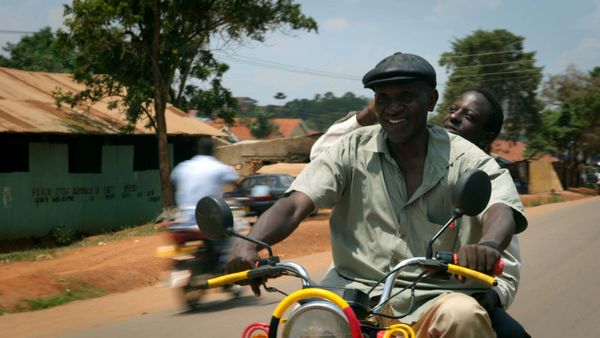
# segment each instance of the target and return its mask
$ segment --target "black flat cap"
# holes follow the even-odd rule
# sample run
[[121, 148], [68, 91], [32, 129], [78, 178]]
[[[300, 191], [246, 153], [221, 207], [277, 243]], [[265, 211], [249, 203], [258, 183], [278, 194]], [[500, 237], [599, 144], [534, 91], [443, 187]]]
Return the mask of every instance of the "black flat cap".
[[436, 87], [436, 74], [432, 65], [422, 57], [412, 54], [398, 52], [382, 60], [371, 70], [363, 77], [362, 81], [365, 88], [373, 88], [374, 85], [390, 82], [421, 80], [425, 81], [434, 88]]

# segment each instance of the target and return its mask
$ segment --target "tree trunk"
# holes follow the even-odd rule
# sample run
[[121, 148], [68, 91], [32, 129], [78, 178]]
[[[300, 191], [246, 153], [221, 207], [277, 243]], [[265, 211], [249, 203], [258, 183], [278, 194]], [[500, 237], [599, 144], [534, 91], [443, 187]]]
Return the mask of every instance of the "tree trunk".
[[170, 179], [170, 171], [168, 151], [167, 125], [165, 116], [166, 104], [164, 100], [158, 100], [155, 97], [155, 107], [157, 127], [158, 145], [159, 167], [161, 186], [161, 195], [163, 203], [163, 207], [167, 208], [174, 206], [173, 189]]
[[152, 54], [152, 69], [154, 84], [154, 105], [156, 117], [156, 130], [158, 141], [159, 170], [161, 185], [161, 194], [163, 205], [166, 208], [174, 206], [173, 189], [170, 180], [170, 172], [168, 150], [167, 125], [165, 116], [167, 92], [164, 88], [168, 88], [164, 82], [159, 63], [159, 54], [160, 24], [160, 0], [155, 0], [154, 5], [154, 17], [152, 46], [151, 50]]

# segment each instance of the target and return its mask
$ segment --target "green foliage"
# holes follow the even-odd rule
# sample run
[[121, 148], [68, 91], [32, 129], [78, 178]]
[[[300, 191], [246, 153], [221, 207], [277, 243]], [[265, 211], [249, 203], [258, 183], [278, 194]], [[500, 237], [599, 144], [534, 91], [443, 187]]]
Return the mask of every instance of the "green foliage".
[[77, 300], [87, 299], [99, 297], [108, 293], [105, 290], [87, 285], [85, 283], [79, 282], [77, 283], [71, 283], [64, 293], [57, 295], [48, 297], [23, 299], [28, 306], [27, 310], [31, 310], [32, 311], [49, 308], [65, 304]]
[[50, 27], [45, 27], [31, 35], [25, 36], [17, 43], [8, 43], [2, 49], [10, 54], [9, 58], [0, 55], [0, 66], [30, 71], [63, 72], [71, 72], [74, 68], [74, 50], [58, 43], [56, 35], [52, 32]]
[[256, 111], [253, 115], [255, 116], [253, 122], [249, 126], [250, 131], [253, 136], [258, 139], [262, 139], [272, 133], [277, 129], [277, 126], [270, 122], [271, 114], [263, 111]]
[[340, 97], [336, 97], [333, 93], [328, 92], [322, 95], [316, 94], [313, 100], [305, 99], [296, 99], [286, 103], [283, 109], [276, 115], [279, 117], [293, 117], [302, 118], [308, 127], [315, 130], [324, 131], [334, 122], [344, 116], [351, 111], [361, 110], [369, 104], [369, 99], [362, 97], [357, 97], [354, 93], [348, 92]]
[[288, 97], [282, 92], [277, 92], [274, 96], [275, 99], [282, 100]]
[[577, 155], [582, 154], [586, 155], [600, 152], [600, 77], [595, 76], [597, 68], [586, 74], [570, 66], [565, 73], [551, 76], [546, 82], [542, 92], [549, 108], [542, 113], [541, 126], [536, 132], [532, 134], [526, 152], [530, 156], [538, 152], [549, 152], [561, 157], [565, 160], [573, 163], [578, 162]]
[[[178, 1], [162, 0], [73, 0], [72, 5], [65, 5], [65, 26], [71, 30], [59, 36], [61, 43], [76, 51], [76, 68], [73, 74], [75, 80], [85, 85], [86, 89], [78, 93], [55, 92], [57, 104], [67, 103], [73, 106], [81, 102], [95, 102], [109, 96], [112, 101], [110, 108], [121, 109], [129, 123], [124, 131], [132, 131], [139, 118], [147, 118], [147, 126], [154, 128], [158, 136], [159, 170], [161, 182], [161, 196], [165, 208], [174, 205], [173, 192], [169, 177], [169, 163], [165, 111], [168, 101], [184, 109], [195, 108], [208, 115], [217, 115], [231, 121], [233, 103], [230, 92], [220, 84], [228, 66], [216, 60], [209, 48], [211, 40], [218, 38], [227, 42], [240, 42], [246, 39], [263, 41], [267, 32], [279, 29], [304, 29], [309, 31], [317, 29], [316, 21], [302, 14], [300, 6], [289, 0], [255, 0], [239, 1], [217, 0]], [[204, 90], [197, 82], [209, 87]]]
[[437, 106], [437, 116], [433, 117], [431, 121], [440, 123], [449, 108], [457, 97], [465, 91], [475, 88], [487, 89], [494, 94], [505, 110], [505, 123], [504, 132], [506, 137], [515, 139], [524, 133], [528, 134], [539, 125], [539, 115], [540, 105], [536, 97], [536, 91], [542, 78], [542, 67], [535, 66], [535, 52], [524, 52], [523, 47], [524, 37], [515, 35], [503, 28], [491, 31], [477, 30], [470, 35], [452, 42], [452, 51], [444, 53], [439, 61], [440, 66], [445, 66], [450, 74], [441, 102]]
[[75, 239], [75, 232], [69, 227], [64, 226], [60, 226], [55, 228], [49, 233], [57, 245], [61, 246], [66, 246], [72, 244]]
[[[213, 37], [223, 37], [231, 41], [241, 41], [246, 38], [263, 41], [266, 33], [281, 27], [296, 29], [316, 30], [316, 24], [313, 19], [302, 14], [299, 5], [288, 0], [270, 1], [259, 0], [249, 1], [204, 0], [196, 1], [75, 0], [71, 5], [65, 6], [65, 24], [72, 31], [61, 35], [61, 41], [77, 50], [77, 68], [74, 75], [76, 80], [87, 85], [88, 89], [76, 95], [58, 94], [59, 101], [71, 104], [85, 100], [96, 101], [107, 96], [117, 96], [132, 124], [144, 115], [150, 117], [150, 123], [154, 126], [154, 117], [148, 112], [157, 95], [183, 109], [195, 108], [208, 115], [219, 114], [222, 109], [231, 110], [235, 105], [230, 92], [221, 85], [222, 76], [229, 69], [227, 65], [217, 61], [207, 47]], [[209, 85], [203, 90], [198, 82], [190, 83], [191, 78]], [[158, 58], [154, 63], [153, 52]]]

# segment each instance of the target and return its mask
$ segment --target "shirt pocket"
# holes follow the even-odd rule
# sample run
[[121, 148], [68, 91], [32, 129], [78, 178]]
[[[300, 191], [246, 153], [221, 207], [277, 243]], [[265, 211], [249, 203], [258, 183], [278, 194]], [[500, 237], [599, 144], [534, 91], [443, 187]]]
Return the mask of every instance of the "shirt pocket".
[[[458, 230], [455, 226], [454, 228], [447, 228], [433, 243], [433, 254], [439, 251], [448, 251], [455, 252], [458, 250], [459, 234]], [[444, 224], [440, 224], [433, 222], [429, 221], [424, 223], [420, 227], [422, 231], [421, 236], [423, 245], [421, 253], [418, 255], [425, 255], [427, 246], [430, 241], [433, 237], [436, 234], [443, 228]]]

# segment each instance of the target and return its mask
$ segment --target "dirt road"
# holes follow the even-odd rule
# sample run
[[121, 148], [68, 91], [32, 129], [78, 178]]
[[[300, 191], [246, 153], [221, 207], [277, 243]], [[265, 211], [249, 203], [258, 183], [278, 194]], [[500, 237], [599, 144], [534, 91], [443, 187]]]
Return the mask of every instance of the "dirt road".
[[[62, 293], [68, 288], [80, 283], [112, 293], [126, 291], [155, 284], [169, 267], [168, 259], [155, 257], [157, 247], [170, 244], [167, 232], [149, 236], [133, 237], [106, 243], [100, 241], [97, 245], [70, 250], [52, 259], [30, 262], [20, 262], [0, 264], [0, 308], [7, 309], [25, 305], [23, 299], [53, 296]], [[329, 210], [323, 210], [316, 216], [304, 221], [296, 233], [286, 241], [274, 247], [282, 259], [286, 259], [329, 250], [328, 224]]]

